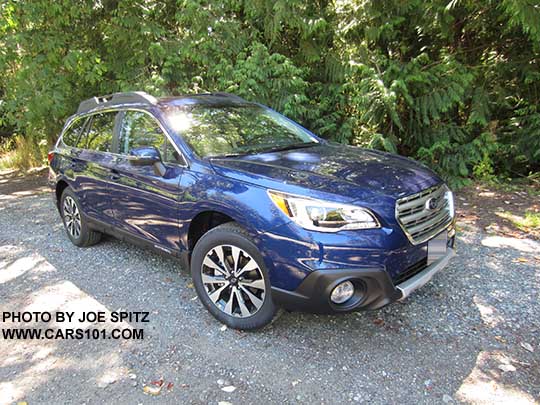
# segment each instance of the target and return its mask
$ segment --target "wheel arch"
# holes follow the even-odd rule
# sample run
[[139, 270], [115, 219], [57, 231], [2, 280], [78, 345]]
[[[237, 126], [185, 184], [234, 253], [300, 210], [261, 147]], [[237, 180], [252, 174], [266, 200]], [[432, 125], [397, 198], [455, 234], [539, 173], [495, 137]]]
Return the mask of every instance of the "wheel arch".
[[56, 203], [58, 210], [60, 206], [60, 201], [63, 191], [70, 186], [69, 185], [65, 180], [62, 179], [57, 182], [55, 189]]
[[186, 235], [186, 245], [189, 252], [191, 253], [197, 242], [202, 236], [210, 230], [222, 224], [229, 222], [235, 222], [243, 228], [254, 238], [257, 234], [257, 230], [246, 221], [239, 212], [220, 206], [208, 206], [198, 212], [191, 220]]

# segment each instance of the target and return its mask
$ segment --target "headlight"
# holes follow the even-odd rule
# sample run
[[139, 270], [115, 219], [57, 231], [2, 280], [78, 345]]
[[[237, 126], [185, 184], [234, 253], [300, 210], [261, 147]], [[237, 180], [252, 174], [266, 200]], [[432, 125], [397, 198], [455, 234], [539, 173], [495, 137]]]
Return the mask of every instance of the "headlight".
[[374, 228], [379, 228], [380, 224], [374, 215], [367, 209], [355, 206], [340, 204], [290, 195], [274, 191], [268, 191], [269, 196], [276, 206], [286, 215], [305, 229], [326, 232], [336, 232], [342, 230], [354, 230]]

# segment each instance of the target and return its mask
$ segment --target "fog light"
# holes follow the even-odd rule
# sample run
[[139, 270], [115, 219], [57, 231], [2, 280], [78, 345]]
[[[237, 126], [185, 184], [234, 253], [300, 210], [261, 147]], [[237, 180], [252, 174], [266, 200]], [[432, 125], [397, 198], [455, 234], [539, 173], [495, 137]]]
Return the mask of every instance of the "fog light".
[[354, 293], [354, 286], [350, 281], [346, 281], [341, 283], [333, 289], [330, 298], [333, 303], [340, 304], [344, 303], [352, 297]]

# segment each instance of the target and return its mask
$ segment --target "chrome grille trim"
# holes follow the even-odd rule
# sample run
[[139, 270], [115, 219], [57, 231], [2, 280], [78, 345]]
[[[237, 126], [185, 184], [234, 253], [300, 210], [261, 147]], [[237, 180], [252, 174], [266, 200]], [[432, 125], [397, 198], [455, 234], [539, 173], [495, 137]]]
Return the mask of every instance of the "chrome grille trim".
[[[424, 242], [435, 236], [451, 224], [453, 220], [453, 215], [447, 195], [448, 188], [443, 184], [427, 189], [415, 194], [401, 198], [396, 203], [396, 218], [402, 229], [412, 244], [416, 245]], [[430, 199], [438, 200], [438, 206], [434, 209], [427, 209], [426, 205]]]

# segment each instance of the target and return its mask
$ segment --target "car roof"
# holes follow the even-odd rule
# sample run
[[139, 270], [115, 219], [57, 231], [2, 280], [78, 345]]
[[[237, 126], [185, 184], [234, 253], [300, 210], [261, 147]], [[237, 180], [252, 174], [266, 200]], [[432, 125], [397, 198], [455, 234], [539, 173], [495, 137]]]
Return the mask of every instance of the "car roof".
[[179, 106], [201, 105], [218, 106], [252, 104], [240, 97], [232, 94], [224, 93], [205, 93], [203, 94], [186, 95], [170, 97], [162, 97], [158, 99], [158, 105]]
[[123, 93], [118, 93], [102, 96], [98, 96], [82, 101], [79, 106], [76, 115], [99, 111], [104, 109], [125, 106], [156, 106], [160, 107], [173, 106], [207, 105], [214, 106], [223, 106], [244, 105], [253, 104], [236, 95], [227, 93], [207, 93], [157, 98], [144, 92], [125, 92]]

